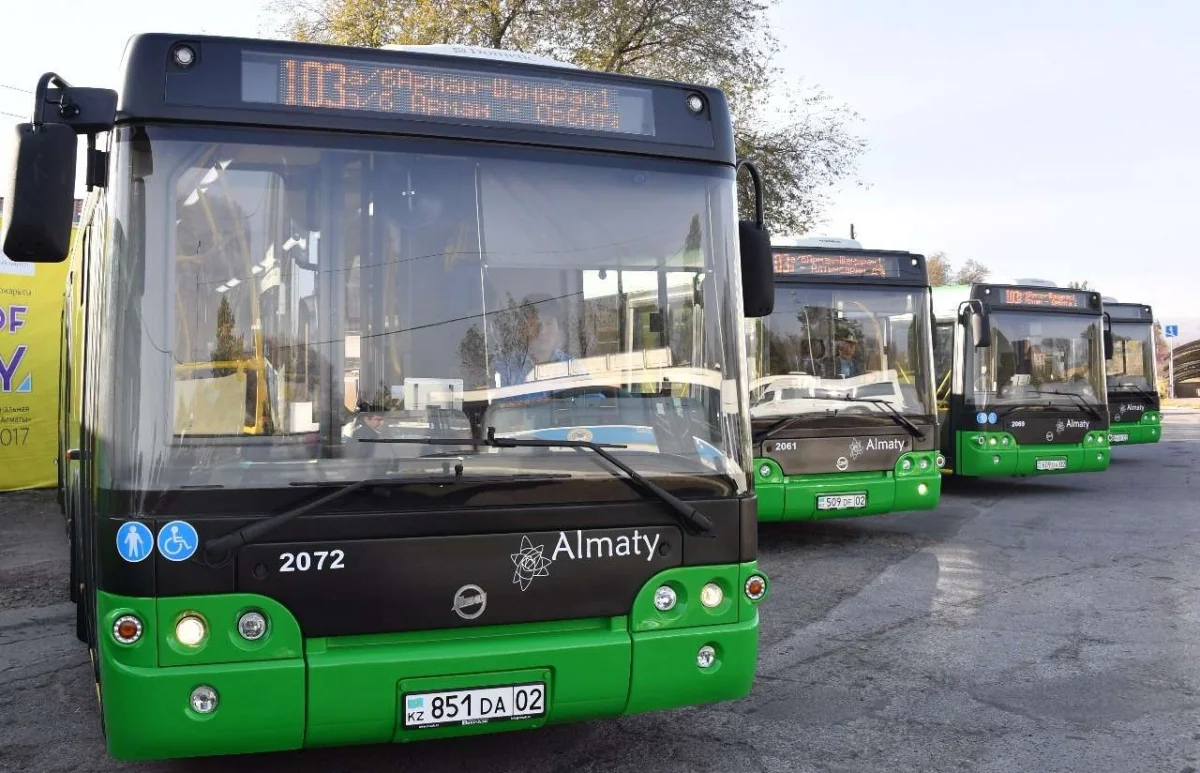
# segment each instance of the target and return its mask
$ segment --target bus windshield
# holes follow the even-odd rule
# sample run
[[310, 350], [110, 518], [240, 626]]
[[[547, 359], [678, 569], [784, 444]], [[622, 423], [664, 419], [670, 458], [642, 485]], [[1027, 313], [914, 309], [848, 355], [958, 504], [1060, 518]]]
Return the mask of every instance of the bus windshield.
[[903, 414], [919, 417], [933, 416], [931, 363], [928, 344], [930, 313], [928, 289], [913, 288], [818, 285], [778, 285], [774, 313], [754, 326], [752, 345], [754, 360], [751, 389], [752, 418], [811, 415], [824, 418], [847, 412], [848, 404], [861, 403], [850, 414], [878, 414], [880, 420], [890, 422], [888, 406]]
[[1113, 357], [1107, 361], [1107, 387], [1110, 392], [1126, 390], [1156, 391], [1153, 334], [1153, 328], [1150, 324], [1113, 322], [1112, 326], [1113, 348]]
[[592, 455], [577, 452], [369, 442], [383, 439], [478, 439], [494, 434], [621, 443], [656, 476], [709, 476], [733, 491], [745, 490], [744, 395], [737, 386], [743, 323], [734, 309], [733, 169], [597, 154], [284, 131], [149, 127], [119, 133], [114, 187], [113, 390], [118, 406], [110, 428], [117, 453], [108, 461], [116, 486], [141, 490], [197, 486], [272, 487], [443, 468], [446, 456], [471, 454], [466, 473], [612, 476]]
[[968, 349], [968, 356], [975, 363], [967, 371], [972, 375], [973, 385], [968, 385], [968, 394], [973, 393], [975, 407], [1010, 405], [1048, 406], [1079, 409], [1081, 400], [1092, 406], [1101, 405], [1104, 392], [1104, 355], [1101, 317], [1017, 311], [993, 311], [990, 315], [992, 330], [992, 345], [986, 349]]

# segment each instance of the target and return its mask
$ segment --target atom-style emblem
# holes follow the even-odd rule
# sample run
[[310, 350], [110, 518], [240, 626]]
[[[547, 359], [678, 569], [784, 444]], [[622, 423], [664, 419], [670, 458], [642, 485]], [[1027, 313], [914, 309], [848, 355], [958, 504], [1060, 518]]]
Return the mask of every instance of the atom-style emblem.
[[544, 545], [534, 545], [527, 535], [522, 535], [519, 551], [510, 555], [515, 567], [512, 583], [521, 585], [521, 590], [526, 591], [535, 576], [548, 576], [548, 567], [552, 564], [552, 560], [543, 556]]
[[849, 448], [849, 454], [851, 459], [857, 459], [863, 452], [863, 446], [861, 442], [858, 438], [854, 438]]
[[1065, 430], [1065, 423], [1061, 420], [1059, 420], [1056, 425], [1056, 429], [1059, 434], [1062, 434]]

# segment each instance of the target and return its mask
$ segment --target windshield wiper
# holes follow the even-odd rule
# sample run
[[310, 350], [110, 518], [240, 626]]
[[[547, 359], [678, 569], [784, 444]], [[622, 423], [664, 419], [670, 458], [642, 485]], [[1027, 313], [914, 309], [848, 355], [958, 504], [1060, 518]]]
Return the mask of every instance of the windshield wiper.
[[802, 420], [809, 417], [805, 415], [786, 417], [774, 422], [759, 432], [753, 435], [753, 442], [758, 443], [762, 442], [774, 435], [788, 428]]
[[402, 438], [376, 438], [359, 442], [443, 445], [467, 445], [477, 447], [512, 448], [522, 447], [539, 448], [573, 448], [590, 450], [623, 472], [631, 481], [666, 505], [685, 526], [703, 536], [715, 536], [715, 527], [711, 520], [693, 507], [660, 487], [606, 450], [611, 448], [622, 449], [628, 446], [617, 444], [604, 444], [587, 441], [496, 437], [494, 427], [488, 427], [485, 439]]
[[[444, 476], [426, 475], [365, 479], [342, 485], [324, 496], [312, 501], [259, 521], [254, 522], [225, 535], [208, 540], [204, 545], [205, 560], [210, 563], [219, 563], [226, 559], [228, 553], [235, 552], [245, 545], [256, 541], [296, 518], [317, 508], [331, 503], [363, 489], [375, 487], [385, 487], [397, 484], [430, 483], [458, 483], [468, 479], [471, 483], [488, 482], [504, 482], [527, 479], [544, 479], [558, 476], [550, 474], [490, 476], [464, 479], [462, 464], [456, 464], [452, 474], [447, 464]], [[296, 482], [289, 484], [296, 487], [330, 485], [319, 482]], [[214, 562], [209, 556], [218, 556]]]
[[917, 426], [901, 413], [888, 401], [876, 398], [861, 398], [846, 396], [843, 399], [848, 402], [868, 403], [882, 405], [890, 411], [890, 416], [896, 424], [903, 427], [915, 438], [923, 441], [926, 437]]
[[1046, 394], [1066, 396], [1073, 399], [1089, 413], [1089, 414], [1098, 421], [1104, 421], [1104, 417], [1085, 399], [1081, 396], [1075, 393], [1055, 390], [1032, 390], [1039, 394]]
[[1138, 386], [1133, 384], [1126, 384], [1122, 385], [1117, 385], [1117, 390], [1122, 390], [1129, 389], [1135, 392], [1148, 402], [1153, 402], [1153, 400], [1157, 399], [1157, 395], [1145, 390]]

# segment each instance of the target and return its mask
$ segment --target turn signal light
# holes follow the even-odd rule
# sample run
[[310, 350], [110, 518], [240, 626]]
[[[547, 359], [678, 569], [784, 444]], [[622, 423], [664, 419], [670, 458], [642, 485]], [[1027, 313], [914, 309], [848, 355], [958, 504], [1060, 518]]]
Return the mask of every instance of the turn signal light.
[[746, 581], [745, 588], [745, 592], [748, 598], [755, 600], [761, 599], [765, 593], [766, 587], [766, 583], [764, 578], [758, 575], [753, 575]]
[[131, 644], [136, 642], [141, 638], [143, 631], [143, 625], [138, 617], [131, 615], [123, 615], [114, 622], [113, 631], [113, 635], [115, 640], [123, 644]]

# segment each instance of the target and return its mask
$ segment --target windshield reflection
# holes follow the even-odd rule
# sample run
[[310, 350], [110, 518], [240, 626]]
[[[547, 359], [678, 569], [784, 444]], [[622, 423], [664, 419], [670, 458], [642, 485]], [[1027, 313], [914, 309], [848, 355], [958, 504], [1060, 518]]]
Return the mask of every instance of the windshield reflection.
[[[466, 146], [225, 130], [151, 128], [153, 171], [145, 180], [145, 213], [134, 212], [126, 227], [145, 230], [147, 249], [115, 263], [129, 281], [145, 282], [145, 296], [118, 311], [122, 361], [114, 375], [140, 398], [123, 407], [112, 468], [123, 484], [146, 488], [185, 485], [260, 486], [377, 475], [401, 462], [405, 471], [440, 468], [414, 461], [470, 454], [493, 470], [546, 469], [543, 452], [363, 442], [389, 438], [481, 439], [489, 427], [511, 436], [599, 436], [663, 458], [650, 465], [660, 475], [721, 475], [744, 488], [744, 427], [737, 390], [743, 323], [731, 313], [733, 171], [641, 159]], [[556, 468], [574, 475], [607, 475], [579, 454], [553, 453]]]
[[826, 418], [834, 413], [877, 414], [886, 421], [889, 410], [875, 401], [885, 402], [900, 413], [924, 418], [932, 414], [931, 362], [928, 346], [929, 305], [927, 290], [852, 286], [778, 286], [774, 314], [753, 326], [750, 348], [753, 354], [751, 393], [751, 414], [753, 418], [814, 415]]
[[1080, 315], [1001, 311], [991, 313], [992, 345], [986, 349], [969, 349], [967, 355], [975, 364], [967, 371], [972, 374], [974, 403], [978, 407], [1021, 404], [1034, 406], [1079, 407], [1080, 401], [1093, 406], [1102, 403], [1104, 393], [1104, 365], [1102, 323], [1100, 318]]
[[1151, 392], [1156, 391], [1153, 329], [1152, 325], [1137, 323], [1112, 323], [1113, 357], [1106, 362], [1107, 380], [1107, 387], [1110, 392], [1123, 390]]

